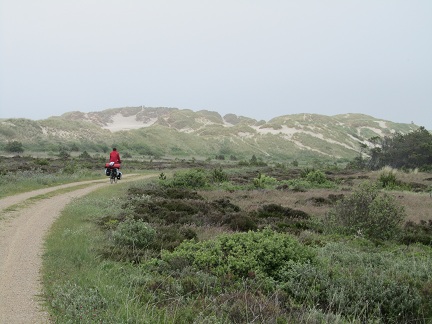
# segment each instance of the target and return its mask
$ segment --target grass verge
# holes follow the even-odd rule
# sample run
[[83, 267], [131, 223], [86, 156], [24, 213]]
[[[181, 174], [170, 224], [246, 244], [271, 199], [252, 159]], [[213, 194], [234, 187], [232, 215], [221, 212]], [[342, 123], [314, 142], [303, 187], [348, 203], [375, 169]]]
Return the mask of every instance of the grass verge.
[[101, 179], [101, 172], [89, 172], [87, 171], [79, 174], [47, 174], [40, 172], [24, 172], [2, 175], [0, 178], [0, 198], [34, 190], [80, 181]]
[[[45, 296], [51, 315], [55, 318], [55, 322], [64, 323], [70, 322], [93, 323], [126, 323], [131, 322], [131, 314], [136, 314], [138, 305], [134, 300], [130, 298], [131, 284], [129, 274], [132, 270], [133, 265], [119, 263], [100, 259], [99, 247], [103, 246], [106, 238], [96, 225], [94, 219], [102, 216], [106, 213], [114, 213], [119, 212], [121, 200], [115, 197], [122, 196], [124, 191], [128, 184], [119, 184], [104, 188], [72, 203], [65, 209], [62, 215], [53, 225], [46, 240], [43, 258], [43, 281], [45, 289]], [[165, 322], [163, 313], [153, 307], [148, 306], [145, 312], [150, 322]], [[148, 322], [142, 317], [139, 321], [135, 318], [134, 322]], [[140, 314], [146, 305], [139, 304]]]

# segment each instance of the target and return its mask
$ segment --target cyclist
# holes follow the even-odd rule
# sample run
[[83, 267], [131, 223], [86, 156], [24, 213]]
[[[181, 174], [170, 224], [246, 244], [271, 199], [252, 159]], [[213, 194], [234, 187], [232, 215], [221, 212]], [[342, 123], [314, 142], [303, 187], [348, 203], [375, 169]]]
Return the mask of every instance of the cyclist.
[[[116, 148], [114, 147], [110, 154], [110, 165], [111, 163], [116, 164], [121, 164], [121, 160], [120, 155]], [[119, 171], [117, 179], [121, 179], [122, 175], [122, 172]]]

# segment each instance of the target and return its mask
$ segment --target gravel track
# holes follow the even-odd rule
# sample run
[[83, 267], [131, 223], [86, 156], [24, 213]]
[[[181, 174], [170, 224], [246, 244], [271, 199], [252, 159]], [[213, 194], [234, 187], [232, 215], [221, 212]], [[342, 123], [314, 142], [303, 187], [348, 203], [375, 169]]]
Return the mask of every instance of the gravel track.
[[[79, 182], [33, 191], [0, 199], [0, 324], [30, 323], [50, 323], [49, 316], [42, 306], [40, 297], [42, 290], [40, 278], [40, 272], [42, 263], [43, 245], [44, 238], [51, 225], [60, 214], [64, 207], [74, 199], [84, 196], [97, 189], [110, 184], [105, 180]], [[30, 198], [57, 190], [82, 185], [87, 183], [89, 187], [74, 190], [35, 202], [11, 212], [4, 212], [5, 208], [21, 203]], [[138, 180], [133, 175], [129, 175], [130, 180]], [[140, 176], [139, 178], [150, 177], [148, 176]], [[125, 179], [121, 181], [129, 181]]]

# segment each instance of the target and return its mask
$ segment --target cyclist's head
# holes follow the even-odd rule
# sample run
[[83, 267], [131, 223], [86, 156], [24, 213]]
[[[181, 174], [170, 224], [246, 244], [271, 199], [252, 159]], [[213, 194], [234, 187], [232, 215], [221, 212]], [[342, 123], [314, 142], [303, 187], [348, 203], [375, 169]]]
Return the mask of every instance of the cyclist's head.
[[118, 150], [114, 147], [113, 150], [114, 151]]

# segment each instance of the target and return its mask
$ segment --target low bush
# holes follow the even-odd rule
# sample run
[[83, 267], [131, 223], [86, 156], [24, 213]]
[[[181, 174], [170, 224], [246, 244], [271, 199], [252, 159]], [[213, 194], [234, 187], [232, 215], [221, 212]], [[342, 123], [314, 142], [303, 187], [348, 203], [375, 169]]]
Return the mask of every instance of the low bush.
[[22, 142], [16, 141], [11, 141], [5, 144], [4, 150], [7, 152], [14, 153], [20, 153], [24, 152], [24, 148]]
[[263, 189], [269, 186], [274, 186], [277, 182], [277, 180], [275, 178], [268, 176], [265, 175], [259, 172], [257, 177], [253, 179], [253, 184], [255, 188]]
[[327, 179], [324, 173], [318, 170], [316, 170], [308, 173], [305, 178], [306, 178], [306, 180], [312, 183], [322, 184], [326, 182], [327, 180]]
[[161, 182], [164, 184], [171, 187], [190, 188], [202, 188], [208, 185], [209, 179], [208, 175], [206, 171], [202, 169], [192, 169], [185, 171], [179, 171], [174, 174], [173, 179], [170, 181]]
[[147, 247], [151, 244], [155, 237], [156, 231], [146, 223], [139, 219], [138, 220], [132, 219], [126, 219], [125, 221], [118, 224], [117, 228], [113, 231], [112, 236], [115, 244], [132, 248], [136, 248], [141, 249]]
[[80, 159], [89, 159], [91, 158], [90, 154], [86, 151], [83, 151], [79, 156]]
[[263, 218], [283, 218], [285, 217], [293, 219], [309, 219], [310, 217], [308, 214], [300, 210], [296, 210], [288, 207], [284, 207], [280, 205], [274, 204], [267, 204], [269, 205], [264, 205], [260, 208], [258, 210], [258, 217]]
[[424, 283], [431, 279], [430, 272], [430, 257], [426, 257], [429, 250], [415, 247], [408, 250], [404, 247], [387, 251], [375, 248], [365, 240], [358, 240], [351, 243], [341, 242], [328, 244], [317, 252], [320, 260], [330, 262], [322, 269], [327, 273], [329, 280], [321, 286], [325, 287], [325, 298], [320, 304], [349, 316], [357, 318], [362, 322], [372, 322], [376, 319], [380, 319], [387, 323], [405, 323], [420, 318], [427, 318], [431, 315], [430, 296], [424, 295], [423, 288]]
[[397, 179], [395, 170], [390, 168], [386, 168], [381, 171], [381, 172], [379, 176], [378, 181], [382, 188], [386, 188], [391, 189], [399, 186], [401, 184], [400, 183]]
[[52, 292], [53, 296], [51, 306], [54, 311], [61, 314], [64, 321], [72, 323], [79, 319], [79, 323], [91, 323], [102, 322], [107, 306], [107, 301], [96, 288], [85, 288], [73, 283], [69, 282], [63, 285], [55, 287]]
[[239, 278], [246, 278], [254, 274], [259, 273], [268, 277], [277, 277], [279, 270], [285, 266], [287, 262], [306, 262], [314, 259], [314, 254], [310, 249], [302, 245], [290, 235], [278, 233], [267, 229], [261, 231], [220, 235], [214, 240], [199, 242], [198, 243], [189, 241], [184, 242], [174, 251], [170, 253], [162, 253], [162, 259], [166, 262], [176, 258], [185, 258], [191, 264], [200, 270], [209, 272], [218, 276], [223, 276], [230, 275]]
[[428, 277], [427, 270], [422, 268], [427, 262], [421, 255], [414, 257], [419, 267], [414, 273], [410, 273], [408, 264], [410, 260], [395, 252], [394, 254], [382, 252], [375, 253], [365, 252], [360, 248], [344, 243], [330, 243], [318, 250], [318, 259], [316, 263], [292, 263], [280, 271], [281, 288], [290, 296], [300, 303], [318, 307], [324, 311], [340, 314], [363, 323], [370, 322], [374, 323], [380, 319], [387, 323], [405, 323], [417, 318], [422, 318], [430, 312], [428, 299], [424, 297], [420, 284], [423, 276]]
[[401, 238], [401, 243], [406, 244], [421, 243], [427, 245], [432, 246], [432, 218], [428, 221], [421, 221], [418, 224], [410, 221], [405, 224]]
[[337, 203], [337, 204], [328, 214], [327, 222], [330, 228], [348, 234], [354, 234], [380, 240], [395, 239], [401, 233], [401, 225], [405, 217], [405, 212], [403, 207], [398, 205], [393, 197], [386, 194], [379, 194], [378, 188], [374, 184], [366, 182], [361, 185], [351, 196], [345, 197]]
[[210, 173], [210, 178], [213, 183], [214, 183], [221, 184], [219, 183], [227, 182], [229, 178], [227, 173], [224, 171], [223, 171], [222, 167], [221, 167], [213, 169]]
[[250, 231], [254, 231], [258, 229], [258, 225], [257, 220], [253, 217], [250, 216], [246, 213], [234, 213], [227, 217], [227, 218], [225, 222], [233, 231], [240, 231], [245, 232]]
[[197, 240], [197, 235], [195, 231], [188, 227], [182, 227], [170, 225], [166, 226], [156, 226], [156, 234], [155, 238], [151, 244], [147, 247], [157, 252], [164, 250], [172, 251], [184, 241], [187, 240]]
[[[318, 227], [324, 225], [312, 216], [307, 220], [291, 214], [291, 208], [269, 203], [272, 190], [247, 192], [231, 195], [218, 188], [218, 192], [207, 194], [207, 189], [200, 194], [213, 199], [206, 200], [192, 188], [161, 186], [136, 182], [127, 191], [127, 196], [123, 198], [121, 186], [105, 188], [101, 193], [93, 192], [90, 199], [79, 199], [67, 209], [74, 211], [60, 218], [62, 226], [54, 226], [56, 240], [52, 240], [46, 254], [52, 264], [44, 279], [50, 283], [46, 293], [47, 303], [54, 308], [53, 321], [64, 323], [80, 322], [129, 323], [405, 323], [427, 323], [432, 316], [432, 276], [431, 247], [420, 244], [400, 245], [395, 242], [377, 242], [367, 239], [364, 230], [359, 237], [340, 235], [321, 235]], [[367, 217], [378, 216], [387, 225], [387, 218], [382, 216], [377, 206], [383, 206], [384, 211], [391, 210], [376, 187], [372, 186], [348, 196], [328, 194], [328, 200], [342, 204], [351, 198], [357, 209], [346, 209], [346, 212], [367, 210]], [[147, 222], [155, 232], [153, 239], [138, 250], [134, 240], [113, 238], [122, 232], [129, 237], [126, 224], [132, 218], [136, 224], [129, 227], [138, 228]], [[401, 237], [428, 235], [430, 223], [423, 222], [406, 226]], [[256, 175], [256, 167], [246, 175], [236, 175], [243, 188], [251, 189], [251, 181]], [[354, 233], [359, 236], [357, 224], [346, 229], [341, 219], [331, 219], [341, 233]], [[234, 202], [249, 198], [254, 204], [240, 208]], [[372, 219], [358, 224], [376, 224]], [[314, 196], [326, 199], [322, 191]], [[299, 234], [299, 239], [292, 235], [284, 232]], [[91, 219], [102, 226], [97, 228]], [[278, 177], [291, 178], [279, 173]]]

